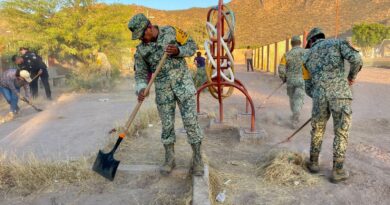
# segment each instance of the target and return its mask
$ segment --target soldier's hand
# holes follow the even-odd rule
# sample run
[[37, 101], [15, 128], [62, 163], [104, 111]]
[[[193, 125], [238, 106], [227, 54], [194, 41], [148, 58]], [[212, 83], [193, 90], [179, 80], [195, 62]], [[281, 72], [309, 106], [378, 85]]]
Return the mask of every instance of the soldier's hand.
[[41, 75], [43, 71], [41, 70], [43, 69], [40, 69], [37, 75]]
[[143, 93], [145, 92], [145, 88], [144, 88], [140, 90], [138, 96], [138, 102], [143, 102], [146, 97], [147, 97], [149, 93]]
[[286, 83], [287, 79], [288, 78], [282, 78], [282, 82], [285, 83]]
[[170, 55], [177, 55], [179, 54], [179, 50], [177, 46], [172, 44], [169, 44], [166, 48], [165, 52]]
[[355, 80], [352, 80], [348, 79], [349, 86], [352, 86], [355, 82]]

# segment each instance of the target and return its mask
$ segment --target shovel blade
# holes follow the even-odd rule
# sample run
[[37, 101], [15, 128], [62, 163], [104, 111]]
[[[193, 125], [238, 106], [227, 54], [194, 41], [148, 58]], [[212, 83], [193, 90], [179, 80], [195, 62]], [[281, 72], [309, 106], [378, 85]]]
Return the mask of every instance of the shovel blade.
[[92, 168], [93, 172], [94, 171], [105, 178], [111, 181], [113, 181], [115, 177], [116, 172], [119, 165], [120, 161], [115, 160], [114, 157], [113, 153], [103, 153], [100, 149], [99, 152]]

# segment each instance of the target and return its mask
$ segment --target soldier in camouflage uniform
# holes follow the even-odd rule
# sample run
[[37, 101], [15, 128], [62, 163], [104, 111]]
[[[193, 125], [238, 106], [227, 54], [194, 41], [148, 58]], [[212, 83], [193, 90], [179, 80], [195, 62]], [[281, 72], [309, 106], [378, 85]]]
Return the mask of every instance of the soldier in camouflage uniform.
[[294, 36], [291, 40], [292, 49], [283, 56], [279, 65], [278, 68], [279, 77], [283, 80], [282, 81], [287, 83], [287, 94], [289, 97], [290, 102], [290, 106], [292, 113], [292, 127], [295, 128], [299, 122], [300, 111], [302, 107], [305, 93], [305, 87], [304, 81], [302, 77], [302, 58], [306, 50], [300, 47], [301, 41], [299, 36]]
[[[343, 167], [351, 122], [352, 108], [351, 110], [352, 96], [351, 87], [362, 66], [362, 60], [359, 52], [349, 45], [348, 41], [335, 39], [329, 39], [325, 40], [325, 34], [318, 28], [313, 28], [307, 36], [309, 51], [303, 56], [303, 77], [305, 81], [305, 91], [313, 99], [312, 116], [312, 122], [310, 159], [307, 165], [308, 169], [314, 173], [319, 172], [319, 167], [318, 158], [320, 153], [323, 135], [324, 135], [326, 124], [331, 114], [333, 117], [335, 135], [333, 145], [333, 168], [331, 182], [336, 183], [347, 179], [349, 174]], [[344, 60], [348, 60], [351, 66], [347, 77], [345, 77]]]
[[165, 175], [169, 174], [175, 166], [174, 151], [174, 144], [176, 140], [174, 125], [176, 104], [177, 103], [180, 110], [184, 126], [186, 130], [189, 144], [191, 144], [193, 151], [193, 162], [192, 171], [194, 175], [203, 175], [203, 163], [200, 150], [203, 134], [198, 122], [195, 96], [196, 90], [191, 75], [184, 58], [194, 55], [197, 47], [193, 39], [180, 29], [170, 26], [159, 27], [152, 25], [148, 19], [142, 14], [136, 14], [129, 22], [128, 27], [131, 31], [133, 40], [138, 39], [142, 41], [137, 47], [135, 58], [135, 64], [136, 70], [135, 74], [136, 86], [136, 91], [139, 101], [143, 101], [147, 93], [143, 92], [147, 85], [148, 73], [155, 71], [158, 64], [165, 50], [169, 55], [161, 71], [156, 78], [155, 84], [156, 102], [162, 124], [162, 134], [161, 138], [165, 149], [165, 163], [161, 168], [160, 172]]

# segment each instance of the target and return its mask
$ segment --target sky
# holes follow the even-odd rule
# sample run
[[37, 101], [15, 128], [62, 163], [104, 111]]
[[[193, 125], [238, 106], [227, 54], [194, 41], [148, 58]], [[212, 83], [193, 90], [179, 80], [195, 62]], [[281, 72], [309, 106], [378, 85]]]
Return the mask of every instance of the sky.
[[[194, 7], [202, 7], [204, 8], [217, 5], [218, 4], [218, 0], [98, 0], [99, 2], [108, 3], [116, 3], [129, 4], [133, 4], [145, 6], [151, 8], [162, 10], [179, 10], [186, 9]], [[224, 3], [228, 3], [232, 0], [225, 0]]]

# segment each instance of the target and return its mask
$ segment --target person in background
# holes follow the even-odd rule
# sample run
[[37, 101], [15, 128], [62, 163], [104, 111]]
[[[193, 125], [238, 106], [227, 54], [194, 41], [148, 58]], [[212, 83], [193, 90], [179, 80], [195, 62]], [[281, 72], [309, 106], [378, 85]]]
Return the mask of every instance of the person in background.
[[24, 97], [27, 101], [30, 97], [30, 94], [28, 88], [28, 83], [31, 83], [32, 79], [31, 80], [30, 75], [26, 70], [8, 69], [0, 75], [0, 92], [6, 100], [10, 107], [9, 117], [12, 118], [17, 114], [18, 114], [20, 109], [18, 105], [18, 101], [20, 94], [20, 88], [23, 87], [25, 92], [25, 97]]
[[46, 64], [45, 64], [40, 56], [33, 52], [29, 51], [29, 49], [24, 47], [20, 47], [19, 51], [22, 58], [13, 57], [13, 62], [17, 64], [21, 70], [27, 70], [33, 78], [35, 78], [30, 84], [30, 88], [33, 99], [34, 98], [38, 97], [38, 78], [34, 77], [38, 75], [41, 80], [45, 90], [46, 96], [48, 100], [52, 100], [51, 93], [51, 91], [49, 83], [49, 76]]
[[197, 52], [197, 57], [195, 57], [194, 62], [196, 64], [197, 70], [196, 78], [195, 83], [196, 87], [198, 88], [205, 83], [207, 79], [206, 78], [205, 63], [205, 59], [206, 58], [202, 57], [201, 52]]
[[278, 67], [279, 76], [283, 82], [287, 84], [287, 95], [289, 96], [290, 106], [292, 113], [291, 122], [292, 120], [292, 128], [297, 128], [299, 121], [300, 112], [302, 108], [304, 102], [305, 90], [305, 86], [304, 81], [302, 77], [302, 58], [306, 50], [301, 47], [301, 41], [299, 36], [293, 36], [291, 40], [292, 49], [284, 54]]
[[245, 56], [247, 68], [247, 72], [249, 72], [251, 70], [253, 73], [253, 50], [249, 48], [251, 47], [249, 46], [248, 46], [246, 51], [245, 52]]

